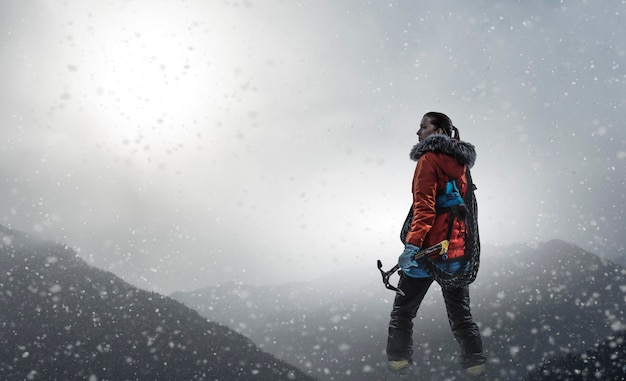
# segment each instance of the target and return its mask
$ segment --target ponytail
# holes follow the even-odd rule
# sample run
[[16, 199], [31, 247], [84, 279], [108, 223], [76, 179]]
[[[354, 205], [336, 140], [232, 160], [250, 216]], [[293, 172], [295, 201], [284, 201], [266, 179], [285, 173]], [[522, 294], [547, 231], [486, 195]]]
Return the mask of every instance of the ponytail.
[[453, 125], [451, 127], [451, 138], [455, 139], [460, 141], [460, 134], [458, 128]]

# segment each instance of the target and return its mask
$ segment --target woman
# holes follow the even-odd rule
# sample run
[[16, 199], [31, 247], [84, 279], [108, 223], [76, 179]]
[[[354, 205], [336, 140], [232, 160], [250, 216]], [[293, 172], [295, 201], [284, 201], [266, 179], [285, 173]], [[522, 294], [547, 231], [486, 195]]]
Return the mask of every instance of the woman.
[[[473, 166], [476, 156], [474, 146], [460, 140], [458, 130], [446, 115], [438, 112], [430, 112], [424, 115], [417, 133], [420, 142], [411, 149], [410, 157], [417, 162], [412, 185], [413, 200], [412, 209], [412, 219], [407, 220], [402, 238], [406, 248], [399, 258], [399, 265], [402, 270], [398, 287], [405, 295], [397, 294], [391, 314], [387, 347], [388, 368], [397, 373], [405, 373], [412, 361], [412, 348], [413, 320], [422, 301], [433, 280], [422, 266], [412, 258], [422, 248], [428, 248], [448, 238], [449, 246], [445, 259], [436, 253], [431, 258], [439, 267], [449, 272], [455, 272], [460, 268], [465, 250], [465, 220], [450, 212], [450, 208], [440, 205], [451, 200], [453, 205], [456, 199], [461, 205], [467, 189], [466, 169]], [[470, 309], [469, 287], [465, 286], [457, 288], [442, 288], [443, 295], [452, 332], [461, 348], [461, 365], [469, 376], [478, 378], [485, 374], [485, 362], [479, 330], [472, 317]]]

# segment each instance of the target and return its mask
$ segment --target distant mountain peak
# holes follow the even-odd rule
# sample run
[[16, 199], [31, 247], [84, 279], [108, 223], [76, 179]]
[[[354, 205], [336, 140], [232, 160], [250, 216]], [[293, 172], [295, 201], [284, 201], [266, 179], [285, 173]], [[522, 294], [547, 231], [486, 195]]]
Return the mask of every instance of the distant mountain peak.
[[[622, 328], [626, 273], [623, 268], [566, 241], [555, 239], [544, 243], [484, 246], [477, 281], [470, 286], [473, 312], [482, 334], [493, 372], [489, 380], [522, 380], [530, 369], [536, 369], [545, 361], [559, 354], [585, 350]], [[384, 372], [386, 358], [384, 353], [389, 315], [395, 294], [384, 288], [372, 258], [371, 264], [300, 285], [255, 287], [236, 285], [206, 288], [196, 292], [172, 294], [177, 298], [209, 318], [238, 330], [272, 353], [306, 369], [313, 369], [320, 380], [358, 381], [365, 379], [376, 379], [375, 372]], [[434, 285], [425, 298], [414, 322], [414, 358], [420, 379], [458, 379], [458, 345], [452, 337], [439, 287]], [[244, 290], [245, 298], [236, 297], [232, 287]]]

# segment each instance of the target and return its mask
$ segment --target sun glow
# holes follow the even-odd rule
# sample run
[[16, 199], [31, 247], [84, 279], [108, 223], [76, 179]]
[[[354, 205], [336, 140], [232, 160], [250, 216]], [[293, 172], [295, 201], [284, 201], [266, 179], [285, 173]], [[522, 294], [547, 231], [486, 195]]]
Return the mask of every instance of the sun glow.
[[215, 36], [215, 30], [206, 26], [207, 17], [196, 19], [194, 9], [169, 6], [162, 4], [158, 7], [145, 7], [132, 11], [109, 13], [107, 17], [99, 16], [78, 41], [83, 50], [76, 65], [79, 81], [91, 114], [97, 118], [101, 131], [113, 145], [126, 149], [130, 146], [157, 149], [167, 152], [198, 137], [198, 125], [207, 125], [224, 111], [226, 98], [235, 85], [233, 64], [235, 52], [227, 46], [228, 42]]

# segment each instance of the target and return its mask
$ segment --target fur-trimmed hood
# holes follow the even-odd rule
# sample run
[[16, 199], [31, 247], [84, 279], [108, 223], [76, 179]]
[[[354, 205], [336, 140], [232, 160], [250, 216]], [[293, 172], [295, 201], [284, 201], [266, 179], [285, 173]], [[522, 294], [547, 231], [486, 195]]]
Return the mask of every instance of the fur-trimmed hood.
[[474, 165], [476, 158], [476, 153], [474, 145], [466, 142], [453, 139], [443, 134], [432, 134], [414, 146], [410, 152], [410, 158], [416, 162], [421, 156], [427, 152], [437, 152], [447, 154], [455, 158], [459, 164], [468, 166], [469, 169]]

